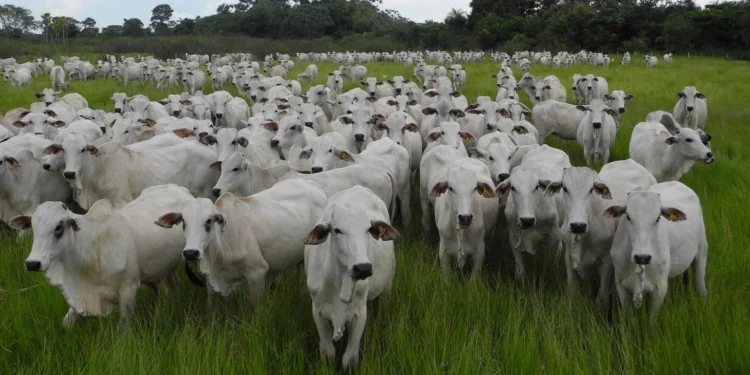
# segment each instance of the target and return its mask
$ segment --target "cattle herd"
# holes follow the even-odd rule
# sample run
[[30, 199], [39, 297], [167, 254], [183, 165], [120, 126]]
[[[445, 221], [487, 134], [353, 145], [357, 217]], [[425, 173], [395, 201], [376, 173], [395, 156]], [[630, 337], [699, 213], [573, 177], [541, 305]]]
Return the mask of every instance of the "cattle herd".
[[[525, 259], [538, 253], [564, 251], [568, 286], [575, 289], [588, 271], [599, 273], [598, 301], [605, 305], [614, 289], [624, 310], [641, 306], [646, 295], [653, 319], [667, 294], [668, 279], [692, 269], [697, 293], [705, 295], [707, 242], [701, 205], [695, 191], [678, 181], [697, 162], [712, 163], [705, 96], [693, 86], [683, 87], [672, 112], [654, 111], [632, 129], [628, 160], [608, 161], [627, 102], [635, 98], [592, 73], [572, 76], [573, 101], [558, 76], [534, 77], [529, 71], [532, 64], [559, 66], [608, 66], [614, 60], [602, 53], [534, 53], [428, 52], [324, 53], [267, 56], [258, 63], [250, 54], [193, 55], [167, 60], [107, 56], [95, 64], [72, 57], [16, 63], [15, 59], [0, 60], [4, 78], [14, 86], [28, 85], [33, 76], [50, 76], [50, 87], [35, 95], [42, 101], [8, 111], [0, 121], [0, 213], [2, 221], [23, 234], [33, 230], [33, 245], [24, 267], [41, 273], [61, 291], [70, 307], [62, 322], [68, 327], [84, 316], [102, 316], [119, 307], [121, 327], [131, 319], [139, 286], [176, 288], [176, 271], [182, 262], [192, 283], [206, 286], [208, 294], [228, 295], [237, 286], [245, 283], [255, 303], [274, 276], [303, 262], [322, 354], [334, 360], [334, 342], [349, 336], [342, 362], [345, 368], [356, 365], [367, 316], [367, 302], [390, 292], [395, 273], [394, 219], [406, 226], [411, 220], [412, 194], [418, 192], [423, 230], [439, 234], [439, 261], [446, 279], [458, 273], [473, 281], [482, 269], [487, 245], [513, 253], [516, 279], [526, 279]], [[112, 94], [113, 113], [91, 108], [83, 95], [58, 91], [69, 87], [65, 80], [105, 79], [146, 82], [161, 90], [182, 84], [186, 92], [154, 101], [144, 95]], [[459, 91], [467, 85], [466, 65], [489, 59], [498, 64], [498, 74], [473, 79], [497, 79], [497, 94], [470, 101]], [[381, 60], [413, 67], [413, 77], [394, 76], [383, 78], [368, 76], [367, 65]], [[550, 135], [581, 145], [587, 166], [573, 167], [566, 152], [543, 144]], [[342, 67], [327, 74], [327, 85], [316, 85], [303, 92], [301, 82], [317, 79], [319, 62], [332, 62]], [[496, 227], [509, 232], [509, 244], [491, 243]], [[294, 79], [286, 76], [297, 60], [310, 65]], [[343, 92], [345, 79], [361, 83], [362, 87]], [[234, 97], [222, 88], [232, 83], [243, 97]], [[71, 211], [65, 203], [75, 202], [86, 214]], [[646, 65], [656, 67], [658, 58], [646, 55]], [[519, 101], [519, 95], [528, 95], [531, 109]], [[213, 93], [205, 95], [206, 71]], [[524, 72], [517, 81], [513, 68]], [[621, 65], [631, 63], [627, 52]]]

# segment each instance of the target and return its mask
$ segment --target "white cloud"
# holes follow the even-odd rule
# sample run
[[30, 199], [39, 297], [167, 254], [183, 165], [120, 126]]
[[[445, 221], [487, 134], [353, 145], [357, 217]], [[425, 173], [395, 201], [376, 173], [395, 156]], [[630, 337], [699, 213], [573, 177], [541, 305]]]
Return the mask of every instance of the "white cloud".
[[55, 16], [66, 16], [75, 18], [84, 17], [86, 16], [81, 13], [81, 11], [85, 2], [85, 0], [45, 0], [45, 7], [48, 12]]

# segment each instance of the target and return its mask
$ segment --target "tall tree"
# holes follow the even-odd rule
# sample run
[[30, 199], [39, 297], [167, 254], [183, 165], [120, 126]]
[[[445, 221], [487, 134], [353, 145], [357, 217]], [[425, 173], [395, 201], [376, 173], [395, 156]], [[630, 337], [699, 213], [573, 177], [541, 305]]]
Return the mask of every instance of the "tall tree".
[[119, 25], [111, 25], [102, 29], [102, 34], [105, 36], [113, 37], [120, 36], [123, 34], [123, 26]]
[[144, 24], [140, 19], [136, 18], [132, 18], [130, 19], [124, 19], [122, 35], [125, 36], [140, 36], [144, 35], [144, 28], [143, 30]]
[[89, 17], [80, 22], [83, 28], [81, 34], [88, 37], [94, 36], [97, 36], [99, 32], [98, 28], [96, 28], [96, 22], [93, 18]]
[[19, 37], [22, 34], [35, 26], [35, 22], [30, 10], [28, 9], [10, 4], [0, 6], [0, 24], [2, 27], [2, 31], [9, 39], [13, 36]]
[[169, 22], [173, 14], [173, 10], [171, 6], [167, 4], [160, 4], [153, 8], [152, 13], [151, 22], [151, 26], [155, 34], [161, 35], [166, 34], [169, 28]]
[[51, 14], [49, 13], [43, 13], [41, 17], [41, 23], [40, 23], [43, 28], [44, 35], [45, 39], [45, 43], [49, 42], [48, 37], [49, 39], [49, 30], [51, 23]]

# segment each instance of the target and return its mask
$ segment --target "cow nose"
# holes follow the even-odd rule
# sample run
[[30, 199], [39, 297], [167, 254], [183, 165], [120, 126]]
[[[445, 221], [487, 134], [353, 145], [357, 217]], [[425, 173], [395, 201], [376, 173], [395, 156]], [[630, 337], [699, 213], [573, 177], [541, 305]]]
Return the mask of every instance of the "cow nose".
[[582, 234], [586, 232], [587, 227], [587, 223], [576, 222], [570, 224], [570, 232], [576, 234]]
[[471, 225], [473, 221], [473, 217], [472, 213], [467, 215], [458, 215], [458, 222], [461, 227], [467, 227]]
[[251, 99], [254, 101], [256, 101], [257, 96], [255, 95], [251, 95]]
[[311, 171], [313, 174], [322, 172], [323, 170], [323, 168], [321, 167], [313, 167], [312, 166]]
[[221, 193], [221, 189], [215, 188], [212, 191], [212, 192], [215, 197], [219, 197]]
[[64, 172], [64, 178], [69, 179], [74, 179], [76, 175], [77, 174], [73, 171], [68, 171]]
[[535, 218], [533, 217], [529, 218], [527, 217], [525, 218], [521, 218], [519, 219], [521, 226], [522, 229], [528, 229], [534, 226], [535, 222]]
[[179, 115], [180, 113], [180, 111], [173, 111], [173, 114], [175, 117]]
[[587, 90], [592, 90], [592, 87], [587, 87]]
[[347, 110], [347, 112], [345, 113], [349, 114], [349, 115], [353, 113], [351, 110]]
[[601, 127], [601, 122], [594, 122], [593, 124], [593, 128], [598, 129], [602, 128]]
[[122, 113], [122, 109], [120, 108], [115, 108], [114, 112], [117, 113]]
[[50, 170], [51, 166], [50, 164], [43, 164], [43, 169], [47, 170], [48, 171]]
[[370, 96], [375, 96], [375, 92], [370, 92], [370, 94], [369, 92]]
[[694, 107], [692, 106], [688, 106], [687, 109], [689, 111], [693, 111]]
[[40, 271], [41, 269], [41, 262], [39, 261], [31, 261], [27, 260], [26, 262], [25, 260], [25, 267], [27, 271], [36, 272]]
[[540, 96], [535, 96], [536, 101], [537, 100], [540, 100]]
[[622, 114], [626, 112], [626, 109], [624, 107], [620, 107], [622, 108], [619, 108], [619, 113]]
[[364, 134], [355, 134], [355, 136], [354, 137], [356, 142], [363, 142], [365, 138]]
[[510, 174], [506, 173], [500, 173], [497, 178], [498, 180], [498, 182], [502, 182], [509, 178]]
[[403, 89], [395, 89], [396, 94], [401, 94], [402, 90]]
[[223, 114], [219, 113], [216, 113], [216, 117], [220, 119], [223, 117]]
[[190, 249], [185, 249], [187, 250], [183, 250], [183, 258], [188, 261], [192, 261], [200, 259], [199, 258], [199, 254], [200, 254], [198, 250]]
[[279, 143], [279, 141], [277, 140], [271, 140], [271, 147], [278, 147]]
[[372, 267], [372, 263], [360, 263], [362, 264], [357, 264], [352, 267], [352, 275], [355, 280], [364, 280], [368, 278], [373, 275]]
[[711, 158], [715, 155], [711, 152], [708, 152], [706, 155], [707, 158]]
[[314, 126], [313, 122], [305, 122], [304, 125], [310, 128], [313, 128], [313, 124]]
[[52, 104], [52, 102], [45, 102], [46, 106], [48, 106]]
[[634, 260], [636, 264], [641, 265], [646, 265], [650, 264], [650, 263], [652, 256], [650, 255], [634, 255]]

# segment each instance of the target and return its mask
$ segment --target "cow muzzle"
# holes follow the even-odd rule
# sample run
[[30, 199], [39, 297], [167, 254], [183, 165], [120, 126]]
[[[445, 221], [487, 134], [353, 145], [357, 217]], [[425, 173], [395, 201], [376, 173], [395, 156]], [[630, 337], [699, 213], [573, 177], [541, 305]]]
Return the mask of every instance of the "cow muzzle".
[[25, 267], [27, 271], [32, 272], [40, 272], [42, 267], [41, 262], [39, 261], [30, 260], [26, 260], [25, 263]]
[[650, 264], [652, 257], [651, 255], [645, 255], [637, 254], [633, 256], [634, 260], [635, 263], [639, 265], [646, 265]]
[[528, 229], [532, 228], [535, 224], [535, 218], [533, 217], [527, 218], [529, 217], [525, 217], [523, 218], [519, 218], [519, 227], [522, 229]]
[[76, 178], [76, 172], [72, 171], [65, 171], [63, 174], [65, 179], [71, 180]]
[[200, 259], [200, 252], [199, 250], [191, 249], [186, 249], [184, 250], [183, 251], [183, 258], [187, 261], [195, 261]]
[[360, 263], [362, 264], [357, 264], [352, 267], [352, 278], [356, 280], [364, 280], [372, 276], [373, 272], [373, 268], [371, 263]]
[[587, 223], [577, 222], [573, 223], [572, 222], [569, 226], [570, 232], [574, 234], [582, 234], [586, 233], [587, 229]]
[[472, 213], [467, 215], [458, 215], [457, 218], [458, 223], [460, 227], [465, 228], [470, 227], [473, 221], [473, 217]]
[[600, 129], [602, 125], [601, 122], [595, 122], [592, 124], [594, 129]]

